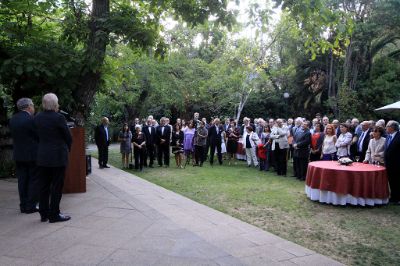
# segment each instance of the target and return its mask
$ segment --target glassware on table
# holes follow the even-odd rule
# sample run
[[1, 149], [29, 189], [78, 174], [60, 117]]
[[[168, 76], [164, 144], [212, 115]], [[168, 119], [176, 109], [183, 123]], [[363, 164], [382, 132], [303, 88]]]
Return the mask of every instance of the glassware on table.
[[331, 155], [331, 161], [334, 161], [335, 157], [335, 154], [333, 152]]
[[378, 161], [376, 161], [376, 166], [379, 167], [380, 167], [380, 162]]
[[356, 156], [354, 157], [357, 163], [359, 162], [360, 158], [360, 156]]

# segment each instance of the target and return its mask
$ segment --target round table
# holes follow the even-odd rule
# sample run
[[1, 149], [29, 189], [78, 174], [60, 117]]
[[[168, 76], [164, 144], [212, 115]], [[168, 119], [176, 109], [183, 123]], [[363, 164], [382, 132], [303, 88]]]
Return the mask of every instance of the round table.
[[387, 176], [385, 167], [359, 163], [354, 163], [349, 166], [344, 166], [340, 165], [335, 161], [318, 161], [316, 162], [310, 162], [308, 166], [305, 190], [308, 198], [315, 201], [337, 205], [344, 205], [349, 204], [354, 205], [371, 206], [383, 204], [387, 204], [389, 199], [389, 192]]

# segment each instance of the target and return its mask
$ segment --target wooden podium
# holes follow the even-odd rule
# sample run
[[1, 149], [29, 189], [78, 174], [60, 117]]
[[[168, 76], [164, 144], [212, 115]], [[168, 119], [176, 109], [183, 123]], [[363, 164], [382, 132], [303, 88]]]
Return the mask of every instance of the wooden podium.
[[72, 137], [72, 145], [71, 150], [69, 154], [68, 163], [66, 170], [63, 191], [63, 193], [81, 193], [86, 192], [86, 167], [85, 144], [85, 132], [83, 127], [76, 127], [70, 129]]

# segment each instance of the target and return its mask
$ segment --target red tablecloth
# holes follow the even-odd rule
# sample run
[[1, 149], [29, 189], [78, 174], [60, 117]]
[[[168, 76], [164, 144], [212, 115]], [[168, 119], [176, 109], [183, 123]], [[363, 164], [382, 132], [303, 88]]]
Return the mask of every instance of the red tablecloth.
[[317, 189], [325, 191], [329, 191], [345, 195], [349, 194], [355, 197], [363, 198], [384, 199], [389, 197], [389, 192], [387, 176], [385, 167], [379, 167], [372, 165], [357, 163], [353, 163], [353, 165], [345, 166], [338, 165], [338, 163], [333, 161], [318, 161], [309, 163], [307, 172], [306, 185], [313, 189]]

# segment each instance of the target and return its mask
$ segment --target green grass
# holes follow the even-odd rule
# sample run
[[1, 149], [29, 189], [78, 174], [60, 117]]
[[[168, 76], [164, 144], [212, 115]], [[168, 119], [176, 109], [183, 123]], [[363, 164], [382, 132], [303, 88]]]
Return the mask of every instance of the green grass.
[[[269, 172], [261, 172], [253, 168], [249, 168], [242, 162], [230, 166], [226, 165], [210, 167], [207, 162], [202, 168], [189, 166], [185, 169], [177, 169], [171, 157], [171, 168], [163, 168], [145, 169], [144, 173], [131, 170], [127, 171], [156, 184], [268, 231], [286, 239], [311, 249], [349, 265], [400, 265], [400, 206], [365, 207], [339, 206], [326, 205], [310, 201], [306, 196], [304, 190], [304, 182], [300, 182], [291, 177], [281, 177]], [[115, 166], [120, 167], [120, 154], [116, 151], [110, 151], [110, 163]]]

